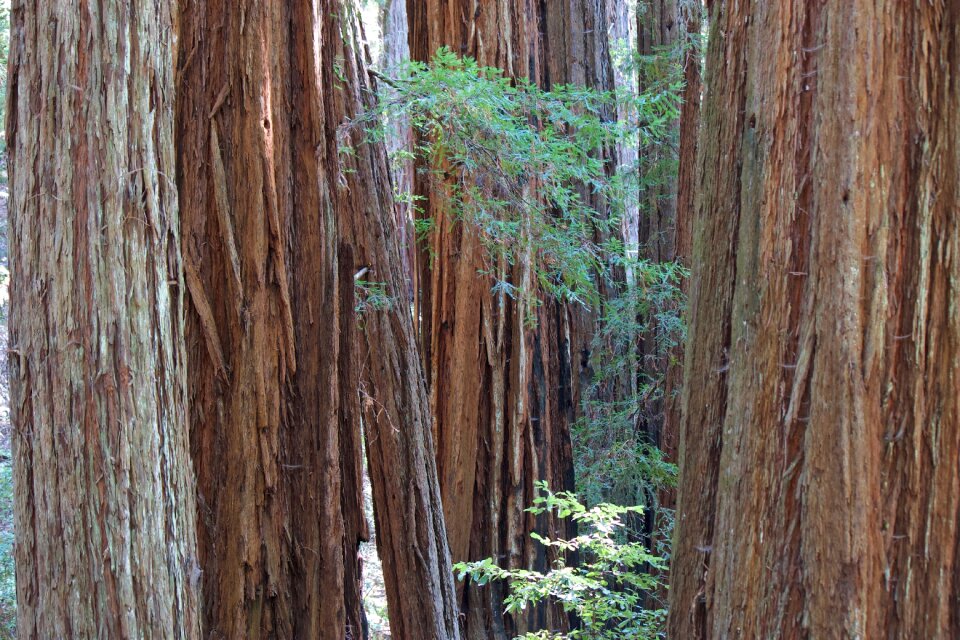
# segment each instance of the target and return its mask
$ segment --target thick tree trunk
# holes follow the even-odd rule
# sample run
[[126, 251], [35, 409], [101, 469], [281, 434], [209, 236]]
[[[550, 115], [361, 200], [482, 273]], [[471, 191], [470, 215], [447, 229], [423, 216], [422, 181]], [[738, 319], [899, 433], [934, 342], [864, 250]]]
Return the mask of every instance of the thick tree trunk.
[[[461, 226], [449, 211], [446, 190], [417, 177], [417, 194], [426, 197], [423, 215], [432, 219], [436, 229], [419, 255], [417, 305], [422, 346], [430, 382], [438, 469], [453, 560], [492, 558], [506, 566], [548, 569], [549, 558], [529, 533], [565, 534], [565, 525], [546, 515], [534, 516], [523, 511], [534, 500], [534, 481], [546, 480], [554, 490], [573, 489], [570, 425], [579, 408], [582, 376], [588, 382], [591, 317], [550, 299], [535, 307], [528, 299], [511, 299], [492, 291], [493, 281], [477, 272], [486, 265], [484, 250], [475, 231]], [[475, 58], [483, 65], [501, 68], [509, 77], [525, 76], [547, 88], [553, 81], [607, 88], [613, 87], [604, 13], [597, 3], [580, 1], [532, 4], [518, 0], [501, 3], [408, 1], [412, 58], [427, 62], [441, 45]], [[503, 616], [503, 585], [480, 587], [470, 584], [460, 590], [466, 638], [508, 638], [527, 629], [564, 626], [563, 616], [557, 610], [540, 608], [515, 616]], [[501, 276], [538, 297], [531, 253], [510, 268], [500, 265]]]
[[8, 124], [11, 188], [9, 237], [11, 252], [10, 378], [14, 461], [18, 635], [22, 638], [200, 638], [198, 567], [196, 555], [194, 481], [189, 455], [183, 342], [182, 273], [179, 248], [177, 195], [174, 184], [172, 38], [171, 17], [164, 3], [146, 3], [136, 9], [124, 1], [80, 2], [15, 2], [12, 17]]
[[[367, 536], [362, 506], [359, 382], [365, 379], [364, 395], [380, 407], [397, 394], [405, 403], [366, 416], [376, 510], [394, 633], [397, 638], [456, 638], [452, 592], [452, 578], [430, 456], [415, 451], [430, 451], [429, 424], [408, 417], [427, 406], [421, 374], [400, 350], [405, 374], [371, 383], [401, 338], [367, 336], [384, 354], [372, 362], [357, 362], [353, 275], [366, 256], [356, 256], [356, 228], [386, 215], [378, 242], [391, 241], [396, 228], [389, 199], [389, 174], [374, 175], [366, 165], [349, 174], [338, 153], [338, 128], [357, 111], [359, 90], [350, 23], [341, 22], [341, 4], [332, 1], [229, 5], [216, 1], [183, 1], [178, 120], [187, 283], [193, 305], [187, 330], [193, 407], [193, 451], [198, 472], [207, 621], [212, 635], [233, 638], [359, 638], [362, 632], [357, 546]], [[389, 438], [414, 451], [403, 460], [377, 455]], [[387, 319], [412, 326], [403, 303]], [[380, 272], [390, 273], [399, 254], [376, 262]], [[402, 428], [402, 440], [380, 418], [385, 415]], [[381, 162], [386, 173], [383, 147], [366, 151]]]
[[960, 156], [960, 80], [960, 4], [943, 0], [919, 3], [848, 1], [724, 2], [713, 2], [697, 177], [682, 188], [697, 190], [690, 334], [683, 397], [680, 506], [672, 572], [670, 628], [673, 637], [960, 638], [960, 473], [960, 371], [960, 260]]
[[187, 329], [194, 457], [199, 482], [200, 534], [207, 627], [213, 637], [240, 638], [360, 637], [361, 629], [357, 549], [367, 530], [362, 514], [360, 426], [351, 395], [338, 391], [356, 381], [343, 378], [344, 326], [354, 310], [339, 301], [336, 222], [329, 192], [339, 170], [327, 151], [326, 103], [337, 100], [331, 77], [321, 76], [316, 64], [334, 55], [317, 44], [339, 38], [338, 27], [328, 15], [334, 8], [305, 0], [284, 4], [182, 1], [178, 121], [183, 240], [190, 305]]

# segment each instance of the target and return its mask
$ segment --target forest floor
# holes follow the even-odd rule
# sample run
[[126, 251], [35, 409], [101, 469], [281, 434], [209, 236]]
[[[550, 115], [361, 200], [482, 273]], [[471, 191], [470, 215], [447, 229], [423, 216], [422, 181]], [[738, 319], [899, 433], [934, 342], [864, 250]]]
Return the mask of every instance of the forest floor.
[[376, 546], [373, 511], [372, 489], [366, 472], [364, 478], [364, 497], [366, 516], [370, 528], [371, 536], [370, 541], [361, 545], [360, 555], [362, 560], [363, 582], [362, 590], [364, 607], [369, 627], [369, 640], [383, 640], [391, 637], [388, 624], [386, 595], [382, 569]]

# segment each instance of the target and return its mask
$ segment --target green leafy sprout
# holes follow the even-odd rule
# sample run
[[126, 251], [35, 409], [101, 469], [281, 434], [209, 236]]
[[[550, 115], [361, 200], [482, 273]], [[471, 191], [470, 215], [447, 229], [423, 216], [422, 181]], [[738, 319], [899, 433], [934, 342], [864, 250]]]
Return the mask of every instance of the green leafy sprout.
[[[558, 604], [578, 622], [570, 631], [543, 630], [520, 636], [525, 640], [612, 640], [625, 638], [650, 639], [663, 637], [666, 610], [648, 607], [651, 597], [661, 586], [658, 576], [663, 569], [663, 559], [648, 552], [640, 542], [628, 540], [625, 534], [624, 515], [643, 512], [639, 506], [626, 507], [603, 503], [589, 508], [582, 504], [572, 492], [550, 492], [545, 483], [537, 483], [540, 492], [529, 511], [535, 514], [554, 511], [558, 518], [571, 518], [584, 533], [569, 539], [552, 539], [533, 533], [532, 537], [541, 544], [556, 551], [557, 559], [555, 566], [545, 573], [501, 568], [490, 558], [475, 562], [459, 562], [453, 567], [460, 580], [469, 579], [481, 586], [493, 581], [507, 581], [510, 594], [505, 598], [506, 613], [515, 613], [542, 603]], [[575, 552], [579, 557], [578, 565], [568, 564], [567, 558]]]

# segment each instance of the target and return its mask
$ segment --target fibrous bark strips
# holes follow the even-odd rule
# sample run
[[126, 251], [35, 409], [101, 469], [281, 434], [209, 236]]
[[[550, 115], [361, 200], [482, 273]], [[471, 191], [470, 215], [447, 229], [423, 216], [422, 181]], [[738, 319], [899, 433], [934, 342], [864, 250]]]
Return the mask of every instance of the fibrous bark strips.
[[[456, 638], [453, 584], [433, 463], [424, 385], [395, 242], [389, 174], [383, 147], [367, 146], [356, 156], [341, 155], [339, 128], [361, 108], [363, 79], [351, 23], [340, 2], [304, 0], [288, 3], [202, 1], [181, 2], [178, 128], [184, 247], [190, 307], [187, 329], [194, 451], [200, 506], [200, 551], [204, 569], [205, 615], [210, 634], [231, 638], [360, 638], [363, 631], [356, 546], [367, 534], [362, 510], [360, 420], [363, 413], [378, 528], [394, 637], [406, 639]], [[396, 303], [364, 313], [362, 332], [355, 324], [354, 274], [362, 268]]]
[[165, 3], [132, 3], [110, 0], [93, 3], [52, 0], [14, 3], [11, 29], [8, 137], [10, 154], [11, 380], [15, 500], [18, 635], [22, 638], [200, 638], [199, 567], [196, 554], [194, 485], [189, 458], [183, 339], [183, 277], [180, 259], [177, 196], [174, 177], [172, 20]]
[[960, 535], [960, 477], [956, 474], [960, 445], [960, 258], [960, 158], [960, 79], [960, 4], [942, 0], [922, 2], [800, 1], [787, 2], [713, 2], [697, 173], [680, 187], [696, 193], [691, 301], [680, 458], [682, 473], [671, 589], [670, 632], [676, 638], [740, 637], [949, 638], [960, 636]]
[[[503, 566], [548, 569], [549, 559], [542, 546], [529, 537], [531, 530], [552, 535], [566, 535], [566, 523], [546, 514], [535, 516], [523, 510], [534, 502], [534, 481], [546, 480], [554, 491], [574, 488], [570, 427], [579, 410], [582, 389], [589, 381], [589, 342], [596, 316], [538, 293], [532, 247], [518, 255], [514, 266], [493, 265], [499, 275], [531, 296], [514, 299], [493, 291], [493, 279], [478, 272], [489, 266], [482, 242], [475, 230], [460, 224], [452, 212], [447, 188], [419, 174], [414, 188], [425, 199], [421, 215], [432, 220], [434, 231], [418, 255], [416, 311], [434, 421], [437, 462], [451, 550], [454, 561], [492, 557]], [[553, 84], [576, 84], [603, 90], [613, 86], [604, 4], [582, 0], [541, 3], [513, 0], [493, 3], [429, 1], [408, 3], [411, 57], [426, 62], [443, 46], [514, 77], [525, 77], [547, 90]], [[504, 617], [503, 612], [504, 585], [496, 584], [481, 588], [468, 583], [459, 593], [466, 638], [510, 637], [529, 629], [565, 627], [560, 610], [542, 607]], [[530, 300], [540, 297], [542, 304], [534, 306]], [[529, 196], [537, 197], [533, 184]]]

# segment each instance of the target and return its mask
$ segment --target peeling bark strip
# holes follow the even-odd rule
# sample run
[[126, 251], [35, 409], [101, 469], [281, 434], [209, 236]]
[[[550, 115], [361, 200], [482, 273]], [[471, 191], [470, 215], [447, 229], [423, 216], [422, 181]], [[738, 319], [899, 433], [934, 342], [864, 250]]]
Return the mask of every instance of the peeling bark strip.
[[90, 2], [14, 2], [11, 33], [8, 138], [10, 153], [11, 375], [19, 638], [200, 638], [198, 567], [196, 559], [194, 481], [189, 458], [182, 323], [183, 274], [179, 257], [177, 196], [174, 183], [172, 43], [171, 17], [164, 3]]
[[[502, 565], [546, 570], [550, 561], [542, 546], [528, 536], [533, 530], [545, 535], [566, 535], [565, 524], [546, 514], [537, 517], [524, 511], [534, 500], [534, 481], [546, 480], [554, 490], [573, 490], [570, 426], [580, 407], [581, 376], [586, 376], [593, 316], [550, 299], [535, 308], [530, 301], [513, 300], [492, 291], [493, 280], [478, 273], [487, 262], [479, 236], [457, 223], [450, 211], [446, 190], [416, 176], [416, 194], [426, 197], [424, 215], [434, 220], [436, 230], [418, 255], [416, 306], [423, 354], [431, 387], [430, 404], [434, 422], [437, 463], [452, 556], [455, 561], [492, 557]], [[510, 77], [527, 77], [547, 89], [553, 83], [571, 83], [609, 90], [613, 84], [603, 4], [587, 0], [531, 3], [525, 0], [498, 2], [408, 0], [411, 56], [428, 62], [441, 45], [503, 71]], [[563, 628], [566, 618], [558, 609], [536, 608], [511, 616], [503, 615], [504, 586], [497, 583], [482, 587], [470, 584], [461, 587], [458, 598], [463, 614], [465, 638], [508, 638], [530, 629]], [[536, 292], [533, 255], [519, 256], [515, 267], [499, 266], [505, 278], [527, 291]], [[525, 321], [535, 316], [536, 329]]]
[[918, 3], [850, 1], [724, 2], [713, 2], [697, 176], [682, 188], [697, 190], [691, 317], [683, 399], [680, 505], [671, 589], [670, 632], [675, 638], [960, 638], [960, 408], [960, 126], [960, 4], [945, 0]]

